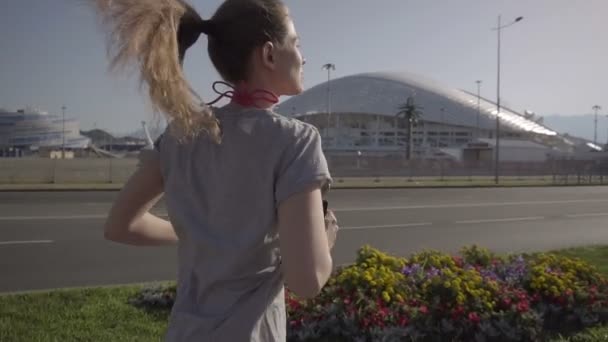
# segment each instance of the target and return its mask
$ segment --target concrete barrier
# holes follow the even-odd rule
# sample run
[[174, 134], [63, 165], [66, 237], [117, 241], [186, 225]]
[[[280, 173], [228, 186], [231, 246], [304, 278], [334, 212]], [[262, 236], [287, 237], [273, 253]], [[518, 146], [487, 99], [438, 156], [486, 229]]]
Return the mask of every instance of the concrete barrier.
[[112, 184], [119, 183], [124, 183], [135, 170], [137, 163], [137, 159], [74, 159], [70, 160], [50, 159], [27, 159], [0, 159], [0, 184], [88, 184], [105, 183]]
[[55, 160], [47, 159], [0, 159], [0, 183], [8, 184], [23, 183], [41, 183], [43, 184], [54, 182]]
[[[137, 167], [138, 159], [134, 158], [116, 159], [74, 159], [70, 160], [31, 158], [0, 158], [0, 190], [21, 189], [22, 184], [24, 190], [34, 188], [38, 184], [40, 189], [74, 189], [81, 185], [83, 189], [94, 189], [96, 185], [101, 189], [111, 189], [118, 188], [127, 181]], [[462, 186], [493, 186], [493, 175], [460, 176], [456, 174], [417, 176], [402, 176], [374, 175], [371, 171], [366, 175], [349, 176], [348, 172], [331, 168], [335, 188], [413, 187]], [[561, 185], [589, 185], [593, 184], [602, 185], [608, 183], [608, 178], [602, 174], [582, 173], [571, 175], [567, 173], [547, 174], [541, 173], [534, 176], [529, 175], [523, 176], [501, 175], [501, 186]]]

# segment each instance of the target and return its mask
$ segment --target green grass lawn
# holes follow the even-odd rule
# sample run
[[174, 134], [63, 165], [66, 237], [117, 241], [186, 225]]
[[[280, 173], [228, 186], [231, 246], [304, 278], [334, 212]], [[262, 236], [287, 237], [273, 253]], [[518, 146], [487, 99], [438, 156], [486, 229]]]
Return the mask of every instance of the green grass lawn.
[[[168, 312], [145, 312], [130, 305], [127, 301], [145, 285], [135, 285], [119, 287], [61, 290], [28, 294], [0, 295], [0, 342], [50, 342], [91, 341], [99, 342], [110, 341], [161, 341], [167, 326]], [[608, 277], [608, 246], [593, 246], [555, 251], [559, 254], [581, 258], [595, 265], [603, 273]], [[552, 342], [587, 342], [608, 341], [608, 326], [590, 329], [571, 337], [566, 338], [558, 337]]]
[[0, 342], [57, 342], [80, 341], [160, 341], [167, 326], [167, 313], [147, 313], [128, 304], [128, 299], [137, 293], [141, 286], [130, 286], [126, 287], [62, 290], [51, 292], [0, 296]]

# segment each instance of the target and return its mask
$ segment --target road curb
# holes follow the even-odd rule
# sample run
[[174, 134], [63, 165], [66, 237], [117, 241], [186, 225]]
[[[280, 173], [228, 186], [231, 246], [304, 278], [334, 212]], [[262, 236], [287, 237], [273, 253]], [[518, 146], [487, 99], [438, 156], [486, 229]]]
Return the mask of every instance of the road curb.
[[170, 284], [175, 282], [175, 280], [159, 280], [157, 281], [147, 281], [141, 282], [109, 284], [105, 285], [74, 286], [51, 288], [14, 291], [0, 292], [0, 297], [7, 296], [15, 296], [24, 295], [41, 294], [58, 292], [62, 291], [83, 290], [92, 289], [90, 290], [99, 289], [110, 289], [126, 287], [151, 287], [153, 286]]
[[[600, 184], [595, 183], [567, 184], [554, 184], [548, 183], [544, 184], [524, 183], [520, 184], [514, 183], [501, 184], [485, 183], [442, 184], [437, 181], [427, 184], [421, 182], [416, 184], [408, 184], [406, 180], [375, 180], [371, 177], [369, 181], [354, 180], [335, 178], [331, 189], [348, 189], [352, 190], [361, 189], [455, 189], [478, 188], [527, 188], [550, 187], [572, 187], [595, 186], [608, 186], [608, 183]], [[71, 184], [0, 184], [0, 192], [87, 192], [118, 191], [122, 189], [123, 184]]]

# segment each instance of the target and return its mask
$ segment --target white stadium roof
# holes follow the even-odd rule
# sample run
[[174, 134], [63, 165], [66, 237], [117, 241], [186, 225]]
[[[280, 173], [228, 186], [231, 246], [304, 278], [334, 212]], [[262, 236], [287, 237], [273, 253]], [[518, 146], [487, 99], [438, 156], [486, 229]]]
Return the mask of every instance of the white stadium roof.
[[[460, 90], [447, 87], [436, 82], [411, 73], [401, 72], [379, 72], [358, 74], [335, 79], [330, 82], [331, 94], [331, 113], [362, 113], [395, 116], [399, 106], [405, 102], [408, 96], [414, 95], [415, 103], [423, 107], [421, 120], [462, 126], [475, 127], [477, 120], [477, 95]], [[309, 89], [299, 95], [280, 103], [277, 111], [285, 115], [292, 115], [293, 113], [297, 116], [327, 112], [327, 83], [324, 82]], [[511, 129], [515, 131], [525, 131], [547, 136], [554, 136], [558, 134], [549, 128], [525, 117], [521, 114], [506, 108], [501, 108], [500, 117], [502, 127]], [[481, 112], [479, 123], [481, 129], [491, 130], [495, 129], [496, 106], [494, 102], [481, 98]], [[445, 108], [445, 114], [442, 121], [441, 108]]]

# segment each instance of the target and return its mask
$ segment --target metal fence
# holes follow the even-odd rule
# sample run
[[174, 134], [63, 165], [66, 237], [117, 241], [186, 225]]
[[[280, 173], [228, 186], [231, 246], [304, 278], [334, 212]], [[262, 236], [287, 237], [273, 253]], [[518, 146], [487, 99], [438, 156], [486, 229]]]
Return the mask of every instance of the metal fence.
[[[446, 160], [415, 160], [407, 161], [402, 157], [363, 157], [327, 156], [330, 170], [334, 178], [342, 178], [363, 177], [375, 179], [385, 179], [396, 178], [413, 182], [494, 182], [494, 166], [493, 162], [463, 163]], [[137, 158], [117, 159], [75, 159], [71, 160], [23, 158], [0, 158], [0, 184], [38, 183], [39, 184], [110, 183], [123, 184], [134, 171], [137, 165]], [[564, 184], [608, 184], [608, 161], [552, 160], [544, 162], [500, 162], [499, 172], [501, 182], [518, 182]]]
[[[408, 161], [399, 156], [387, 157], [363, 157], [341, 156], [329, 156], [328, 161], [332, 174], [341, 177], [393, 177], [406, 178], [412, 181], [448, 181], [452, 180], [465, 181], [493, 181], [495, 174], [495, 162], [461, 162], [445, 159], [421, 159]], [[504, 182], [529, 181], [549, 182], [555, 184], [599, 184], [608, 183], [608, 160], [586, 160], [555, 159], [542, 162], [499, 162], [499, 179]]]

